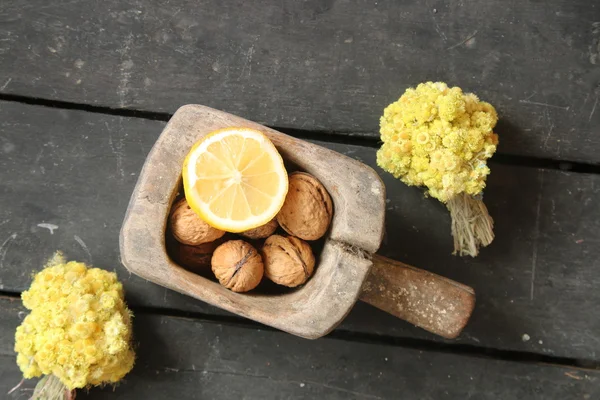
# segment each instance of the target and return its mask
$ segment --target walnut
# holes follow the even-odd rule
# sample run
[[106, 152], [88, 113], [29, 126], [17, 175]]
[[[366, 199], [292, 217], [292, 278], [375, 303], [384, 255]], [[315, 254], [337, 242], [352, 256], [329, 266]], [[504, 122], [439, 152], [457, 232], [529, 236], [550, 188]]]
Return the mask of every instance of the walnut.
[[290, 287], [295, 287], [306, 282], [313, 272], [315, 264], [315, 259], [309, 244], [298, 238], [291, 236], [286, 237], [278, 235], [273, 235], [266, 240], [262, 249], [262, 253], [264, 262], [265, 274], [269, 279], [278, 284]]
[[176, 263], [191, 271], [199, 273], [210, 270], [212, 254], [219, 245], [223, 243], [223, 239], [221, 238], [215, 241], [194, 246], [187, 245], [174, 241], [171, 245], [170, 253]]
[[276, 219], [273, 219], [266, 224], [256, 228], [240, 233], [240, 235], [244, 236], [250, 239], [261, 239], [266, 238], [272, 235], [275, 231], [279, 225], [278, 224]]
[[331, 198], [323, 185], [313, 176], [309, 174], [301, 172], [296, 172], [289, 175], [289, 189], [284, 204], [276, 217], [281, 227], [289, 234], [305, 240], [316, 240], [322, 237], [326, 233], [332, 218], [333, 207]]
[[214, 228], [201, 219], [189, 206], [185, 198], [183, 198], [174, 205], [170, 217], [170, 227], [174, 237], [181, 243], [194, 246], [214, 241], [222, 237], [226, 232]]
[[242, 240], [231, 240], [224, 243], [217, 248], [213, 254], [211, 262], [213, 272], [221, 284], [235, 292], [245, 292], [254, 289], [260, 282], [263, 276], [264, 268], [262, 258], [256, 249], [248, 243]]

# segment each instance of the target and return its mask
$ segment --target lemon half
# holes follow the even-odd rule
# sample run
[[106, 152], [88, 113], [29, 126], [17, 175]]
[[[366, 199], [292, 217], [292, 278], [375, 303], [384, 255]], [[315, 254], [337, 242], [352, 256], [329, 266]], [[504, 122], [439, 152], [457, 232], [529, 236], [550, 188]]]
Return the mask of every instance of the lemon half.
[[272, 142], [260, 131], [248, 128], [231, 127], [212, 132], [193, 145], [185, 159], [182, 174], [185, 197], [191, 208], [206, 222], [215, 228], [234, 233], [238, 233], [264, 225], [276, 216], [283, 204], [288, 190], [288, 176], [281, 156]]

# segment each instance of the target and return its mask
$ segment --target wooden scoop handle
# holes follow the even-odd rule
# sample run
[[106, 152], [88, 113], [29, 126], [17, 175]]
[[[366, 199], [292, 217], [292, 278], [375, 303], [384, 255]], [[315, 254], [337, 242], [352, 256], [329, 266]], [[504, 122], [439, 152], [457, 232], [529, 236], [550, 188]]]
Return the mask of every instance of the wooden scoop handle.
[[472, 288], [440, 276], [375, 254], [371, 272], [362, 289], [360, 299], [376, 307], [437, 335], [451, 339], [458, 336], [468, 321], [473, 310], [475, 302], [475, 294]]

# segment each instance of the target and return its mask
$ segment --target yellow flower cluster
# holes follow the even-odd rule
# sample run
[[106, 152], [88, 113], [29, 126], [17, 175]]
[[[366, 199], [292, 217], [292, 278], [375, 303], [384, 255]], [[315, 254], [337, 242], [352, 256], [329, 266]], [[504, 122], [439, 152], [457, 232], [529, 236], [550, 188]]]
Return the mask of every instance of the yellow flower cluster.
[[380, 121], [380, 131], [383, 144], [377, 154], [377, 164], [408, 185], [426, 186], [430, 195], [445, 203], [454, 196], [463, 192], [473, 196], [479, 194], [485, 186], [485, 180], [490, 171], [485, 161], [495, 153], [499, 137], [492, 131], [496, 124], [498, 118], [494, 107], [488, 103], [481, 101], [473, 94], [464, 94], [459, 87], [450, 88], [443, 82], [429, 82], [419, 84], [415, 89], [409, 87], [399, 100], [387, 106]]
[[131, 313], [124, 302], [122, 286], [115, 274], [98, 268], [88, 268], [85, 264], [77, 262], [65, 262], [59, 253], [51, 264], [37, 274], [29, 290], [22, 294], [23, 305], [32, 311], [17, 329], [15, 336], [15, 349], [17, 353], [17, 362], [26, 379], [53, 373], [69, 390], [83, 387], [117, 382], [133, 368], [135, 354], [130, 345], [131, 335]]

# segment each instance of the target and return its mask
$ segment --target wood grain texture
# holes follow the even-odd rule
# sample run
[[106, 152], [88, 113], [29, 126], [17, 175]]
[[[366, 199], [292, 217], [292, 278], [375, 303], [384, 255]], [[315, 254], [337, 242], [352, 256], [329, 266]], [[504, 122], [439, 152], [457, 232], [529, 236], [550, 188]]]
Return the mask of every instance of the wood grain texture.
[[375, 254], [372, 259], [373, 263], [370, 274], [363, 286], [360, 299], [380, 309], [433, 333], [452, 340], [457, 337], [467, 324], [474, 308], [476, 296], [472, 288], [424, 270], [419, 269]]
[[[306, 341], [284, 333], [260, 331], [169, 317], [138, 315], [133, 319], [137, 358], [135, 367], [116, 388], [110, 387], [77, 392], [77, 399], [195, 399], [330, 399], [335, 400], [362, 399], [456, 399], [473, 398], [485, 400], [508, 399], [597, 399], [600, 395], [600, 372], [536, 364], [515, 363], [441, 353], [427, 352], [397, 347], [324, 339], [316, 341]], [[7, 390], [17, 384], [21, 376], [14, 360], [12, 335], [23, 314], [19, 303], [0, 300], [0, 389]], [[6, 400], [23, 399], [26, 392], [22, 392]], [[27, 381], [25, 388], [32, 387], [34, 381]]]
[[[386, 186], [387, 196], [386, 233], [379, 253], [466, 284], [477, 291], [477, 304], [469, 324], [455, 343], [567, 357], [598, 360], [600, 320], [593, 318], [600, 303], [600, 265], [596, 256], [600, 227], [600, 203], [593, 201], [600, 193], [600, 176], [511, 167], [493, 164], [484, 199], [495, 222], [496, 240], [475, 259], [453, 257], [449, 213], [438, 201], [423, 198], [422, 191], [404, 185], [378, 170]], [[0, 283], [4, 291], [23, 291], [29, 284], [31, 271], [40, 269], [44, 261], [59, 247], [71, 258], [92, 262], [95, 266], [116, 271], [125, 285], [128, 301], [137, 306], [163, 307], [216, 315], [221, 311], [204, 303], [149, 283], [130, 274], [120, 265], [118, 247], [119, 231], [131, 193], [148, 152], [164, 127], [164, 123], [0, 102]], [[340, 326], [340, 330], [403, 338], [438, 339], [360, 301]], [[375, 167], [375, 150], [363, 147], [321, 143], [325, 146]], [[41, 224], [57, 225], [54, 231]], [[522, 340], [524, 333], [531, 338], [527, 341]]]
[[200, 103], [273, 126], [377, 136], [379, 118], [385, 106], [399, 97], [405, 88], [426, 80], [441, 80], [473, 92], [496, 106], [501, 116], [499, 152], [591, 162], [599, 162], [600, 138], [594, 134], [600, 127], [600, 41], [600, 10], [595, 2], [587, 0], [518, 1], [508, 6], [502, 0], [446, 2], [339, 0], [224, 2], [188, 0], [143, 2], [136, 0], [98, 2], [93, 0], [62, 2], [10, 0], [0, 3], [0, 92], [121, 108], [173, 112], [183, 104]]

